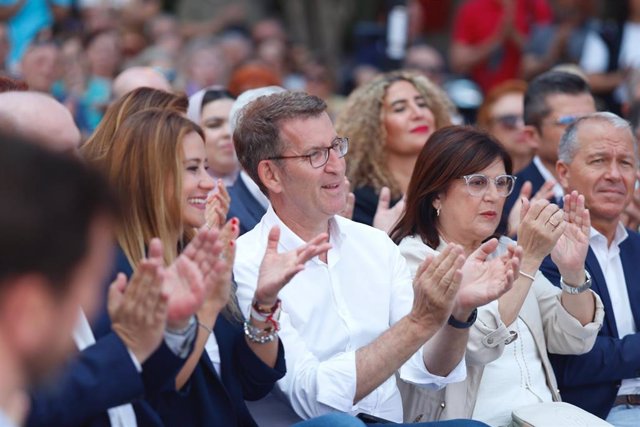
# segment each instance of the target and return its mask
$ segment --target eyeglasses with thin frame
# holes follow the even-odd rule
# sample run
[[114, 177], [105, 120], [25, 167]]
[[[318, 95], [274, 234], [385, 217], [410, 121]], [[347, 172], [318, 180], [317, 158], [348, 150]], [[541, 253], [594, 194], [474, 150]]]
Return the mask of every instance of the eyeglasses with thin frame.
[[335, 151], [340, 159], [347, 154], [349, 145], [349, 137], [336, 137], [332, 142], [330, 146], [316, 149], [309, 153], [304, 155], [288, 156], [277, 156], [269, 157], [268, 160], [292, 159], [301, 158], [307, 158], [313, 168], [319, 168], [324, 166], [328, 161], [331, 149]]
[[480, 197], [485, 194], [489, 187], [489, 182], [492, 180], [499, 196], [506, 197], [510, 195], [514, 188], [515, 182], [517, 178], [516, 176], [506, 174], [491, 178], [483, 174], [471, 174], [460, 178], [465, 180], [465, 181], [468, 194], [475, 197]]

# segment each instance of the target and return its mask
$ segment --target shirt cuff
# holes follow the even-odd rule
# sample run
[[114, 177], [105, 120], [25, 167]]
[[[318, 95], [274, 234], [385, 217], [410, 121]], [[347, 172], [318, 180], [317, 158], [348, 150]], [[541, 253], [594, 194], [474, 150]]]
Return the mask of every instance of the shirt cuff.
[[345, 352], [333, 357], [329, 361], [321, 362], [318, 367], [317, 374], [317, 380], [318, 388], [317, 401], [320, 403], [338, 410], [342, 412], [350, 412], [354, 407], [353, 401], [355, 397], [357, 380], [356, 373], [356, 365], [355, 352]]
[[400, 369], [400, 377], [407, 382], [423, 388], [438, 390], [449, 384], [464, 381], [467, 375], [466, 368], [465, 358], [463, 357], [454, 369], [445, 377], [435, 375], [429, 372], [424, 363], [424, 358], [423, 354], [424, 350], [422, 346], [419, 351], [414, 354]]
[[600, 330], [604, 317], [604, 313], [603, 304], [599, 296], [593, 290], [587, 290], [593, 295], [595, 307], [594, 319], [589, 323], [583, 326], [580, 322], [568, 312], [561, 302], [561, 294], [556, 297], [560, 300], [558, 314], [558, 324], [563, 325], [563, 329], [572, 336], [581, 339], [590, 339], [594, 334], [594, 330], [596, 333]]
[[186, 358], [189, 354], [194, 340], [196, 336], [197, 322], [194, 315], [192, 316], [186, 329], [179, 331], [170, 331], [165, 329], [164, 335], [164, 339], [167, 346], [175, 355], [181, 358]]
[[132, 351], [128, 348], [127, 349], [128, 353], [138, 373], [141, 373], [142, 371], [142, 366]]

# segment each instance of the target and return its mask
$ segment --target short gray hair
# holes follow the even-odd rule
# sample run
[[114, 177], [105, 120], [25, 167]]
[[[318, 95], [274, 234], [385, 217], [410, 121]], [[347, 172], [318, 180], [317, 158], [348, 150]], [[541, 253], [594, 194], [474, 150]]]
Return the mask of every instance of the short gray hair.
[[596, 112], [584, 116], [578, 119], [567, 128], [560, 141], [558, 152], [558, 159], [568, 164], [573, 160], [578, 149], [578, 132], [581, 125], [588, 121], [599, 121], [607, 123], [617, 129], [626, 129], [629, 133], [632, 139], [635, 154], [637, 155], [637, 142], [634, 134], [628, 121], [611, 112]]

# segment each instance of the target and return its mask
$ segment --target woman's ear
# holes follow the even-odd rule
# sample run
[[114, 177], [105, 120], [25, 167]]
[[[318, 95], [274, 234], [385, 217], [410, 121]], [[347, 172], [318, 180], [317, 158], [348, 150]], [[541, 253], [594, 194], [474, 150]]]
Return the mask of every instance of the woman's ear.
[[441, 198], [440, 194], [437, 194], [434, 198], [432, 202], [432, 205], [433, 207], [436, 211], [440, 209], [441, 207]]

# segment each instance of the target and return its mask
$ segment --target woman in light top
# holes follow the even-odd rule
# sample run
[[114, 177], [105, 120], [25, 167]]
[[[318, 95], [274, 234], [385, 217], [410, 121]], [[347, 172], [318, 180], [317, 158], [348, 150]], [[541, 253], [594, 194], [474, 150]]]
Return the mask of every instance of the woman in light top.
[[[591, 350], [602, 321], [603, 313], [601, 300], [589, 289], [590, 282], [584, 270], [584, 262], [587, 254], [590, 223], [583, 196], [574, 193], [565, 197], [564, 211], [544, 200], [530, 204], [523, 199], [522, 220], [518, 230], [518, 243], [523, 249], [520, 273], [511, 290], [498, 299], [478, 309], [477, 320], [471, 328], [466, 357], [468, 376], [464, 382], [448, 386], [445, 390], [433, 391], [407, 386], [403, 398], [410, 419], [422, 414], [424, 419], [472, 418], [496, 426], [510, 425], [512, 410], [526, 405], [560, 400], [554, 375], [547, 353], [580, 354]], [[441, 250], [449, 243], [460, 244], [468, 255], [491, 237], [499, 238], [493, 256], [500, 256], [514, 243], [508, 238], [496, 235], [504, 201], [513, 189], [514, 181], [510, 157], [501, 145], [489, 134], [467, 127], [448, 127], [435, 132], [421, 151], [407, 193], [405, 211], [391, 234], [392, 239], [398, 243], [414, 274], [418, 266], [427, 255]], [[553, 286], [538, 270], [543, 258], [550, 254], [566, 282], [563, 290]]]

